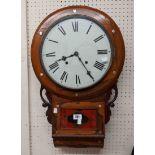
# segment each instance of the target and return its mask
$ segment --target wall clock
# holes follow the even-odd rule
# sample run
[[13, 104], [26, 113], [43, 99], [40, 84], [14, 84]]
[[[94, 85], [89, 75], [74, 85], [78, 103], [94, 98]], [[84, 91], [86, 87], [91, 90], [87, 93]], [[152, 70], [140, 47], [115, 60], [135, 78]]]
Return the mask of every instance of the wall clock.
[[[125, 51], [123, 39], [120, 30], [114, 21], [105, 13], [96, 9], [84, 6], [70, 6], [58, 10], [52, 13], [45, 18], [38, 27], [34, 35], [31, 48], [31, 58], [34, 71], [41, 84], [40, 95], [43, 102], [43, 106], [48, 108], [46, 114], [48, 122], [52, 124], [52, 133], [53, 141], [55, 146], [87, 147], [103, 147], [105, 135], [105, 125], [110, 119], [111, 112], [109, 108], [114, 106], [114, 102], [117, 97], [118, 92], [117, 87], [117, 80], [123, 67], [125, 55]], [[44, 98], [43, 91], [45, 89], [47, 99]]]

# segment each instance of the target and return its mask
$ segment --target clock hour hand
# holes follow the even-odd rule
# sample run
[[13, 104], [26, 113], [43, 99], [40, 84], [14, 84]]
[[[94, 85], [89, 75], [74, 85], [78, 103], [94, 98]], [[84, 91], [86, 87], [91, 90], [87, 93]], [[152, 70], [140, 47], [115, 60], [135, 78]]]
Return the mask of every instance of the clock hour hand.
[[66, 59], [74, 56], [74, 54], [70, 54], [72, 55], [65, 57], [67, 56], [62, 56], [62, 58], [57, 60], [56, 61], [56, 62], [61, 61], [66, 61]]
[[87, 75], [91, 77], [90, 78], [94, 81], [94, 77], [92, 76], [90, 71], [88, 70], [83, 62], [79, 56], [79, 52], [78, 54], [77, 50], [74, 54], [79, 60], [83, 66], [86, 70], [87, 71]]

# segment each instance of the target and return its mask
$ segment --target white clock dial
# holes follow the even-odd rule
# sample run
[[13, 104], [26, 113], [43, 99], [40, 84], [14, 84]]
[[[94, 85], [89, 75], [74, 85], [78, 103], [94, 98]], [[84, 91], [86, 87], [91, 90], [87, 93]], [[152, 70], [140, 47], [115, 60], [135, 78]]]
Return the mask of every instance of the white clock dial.
[[95, 84], [101, 80], [105, 75], [109, 68], [111, 64], [112, 54], [112, 49], [107, 35], [103, 28], [98, 24], [92, 20], [88, 18], [80, 17], [75, 17], [77, 16], [62, 20], [53, 26], [48, 32], [44, 38], [41, 51], [42, 64], [46, 72], [51, 79], [58, 84], [63, 87], [71, 89], [81, 89], [89, 87]]

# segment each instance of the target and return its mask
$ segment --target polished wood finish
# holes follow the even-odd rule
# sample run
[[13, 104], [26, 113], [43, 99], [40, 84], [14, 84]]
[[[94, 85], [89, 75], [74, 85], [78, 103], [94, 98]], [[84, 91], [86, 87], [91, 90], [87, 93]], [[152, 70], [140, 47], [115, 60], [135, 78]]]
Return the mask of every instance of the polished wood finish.
[[[96, 98], [94, 98], [87, 100], [80, 100], [76, 101], [67, 99], [61, 98], [49, 92], [46, 92], [47, 97], [52, 105], [48, 107], [48, 109], [46, 113], [48, 121], [48, 122], [52, 124], [52, 135], [55, 147], [61, 146], [78, 147], [103, 147], [104, 143], [105, 131], [105, 124], [109, 121], [110, 117], [110, 108], [105, 102], [110, 98], [108, 97], [103, 95]], [[97, 129], [80, 130], [80, 128], [67, 130], [60, 127], [60, 121], [61, 109], [93, 109], [97, 110], [98, 115], [97, 122]], [[58, 112], [56, 113], [53, 112], [55, 108], [56, 108]]]
[[55, 114], [56, 119], [56, 123], [54, 128], [53, 129], [53, 138], [55, 146], [66, 146], [64, 145], [71, 146], [77, 146], [77, 144], [81, 147], [97, 146], [103, 144], [104, 137], [104, 133], [105, 115], [104, 108], [105, 104], [102, 103], [104, 102], [68, 102], [70, 103], [65, 103], [60, 105], [58, 109], [60, 110], [63, 109], [93, 109], [97, 111], [97, 128], [95, 129], [85, 129], [79, 130], [81, 129], [77, 127], [76, 129], [64, 129], [60, 127], [60, 113]]
[[[41, 23], [37, 29], [34, 35], [31, 48], [31, 58], [34, 71], [41, 84], [46, 90], [46, 95], [50, 103], [47, 110], [46, 114], [48, 122], [52, 124], [52, 135], [55, 146], [60, 146], [83, 147], [103, 147], [104, 143], [105, 131], [105, 125], [110, 119], [111, 112], [108, 103], [111, 95], [111, 91], [114, 85], [115, 85], [123, 67], [125, 56], [125, 49], [123, 39], [120, 31], [118, 27], [114, 21], [105, 13], [96, 9], [84, 6], [70, 6], [58, 10], [52, 13], [45, 18]], [[41, 44], [44, 36], [47, 32], [50, 26], [54, 24], [57, 21], [67, 16], [72, 16], [77, 15], [86, 16], [92, 18], [98, 22], [99, 24], [103, 26], [110, 39], [113, 49], [113, 55], [111, 67], [101, 81], [95, 85], [89, 88], [80, 90], [73, 90], [64, 88], [60, 86], [50, 79], [46, 74], [43, 68], [41, 63], [40, 52]], [[65, 129], [61, 128], [60, 122], [61, 109], [85, 109], [83, 110], [91, 109], [95, 109], [97, 113], [97, 128], [83, 130], [79, 128], [75, 129]]]
[[[43, 86], [48, 90], [57, 95], [61, 97], [70, 99], [75, 100], [82, 99], [86, 99], [99, 96], [100, 95], [106, 91], [115, 84], [119, 76], [123, 66], [124, 62], [125, 53], [125, 49], [123, 39], [120, 31], [118, 27], [112, 19], [106, 14], [96, 9], [84, 6], [71, 6], [56, 11], [52, 13], [43, 20], [37, 29], [34, 35], [32, 43], [31, 52], [31, 58], [33, 67], [36, 75]], [[81, 15], [90, 17], [94, 19], [100, 24], [102, 25], [109, 36], [110, 39], [113, 47], [113, 53], [114, 51], [113, 57], [112, 64], [109, 70], [104, 78], [98, 83], [96, 85], [86, 89], [73, 91], [62, 87], [58, 85], [48, 77], [43, 68], [41, 62], [40, 55], [40, 51], [42, 40], [48, 29], [48, 28], [58, 20], [67, 16], [71, 16], [73, 15]], [[76, 13], [73, 12], [73, 10], [76, 10]], [[39, 34], [42, 33], [42, 35]]]

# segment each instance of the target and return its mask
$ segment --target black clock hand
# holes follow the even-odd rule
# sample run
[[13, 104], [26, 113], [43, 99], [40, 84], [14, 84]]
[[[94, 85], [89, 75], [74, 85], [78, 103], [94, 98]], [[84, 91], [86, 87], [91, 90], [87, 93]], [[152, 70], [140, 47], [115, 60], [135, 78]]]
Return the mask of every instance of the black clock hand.
[[77, 56], [77, 57], [83, 66], [86, 70], [87, 71], [87, 75], [89, 75], [94, 82], [94, 77], [92, 76], [90, 71], [88, 70], [79, 56], [79, 53], [77, 51], [73, 54], [76, 56]]
[[56, 62], [61, 61], [65, 61], [66, 59], [74, 56], [74, 54], [70, 54], [72, 55], [65, 57], [67, 56], [63, 56], [61, 57], [63, 58], [56, 60]]

